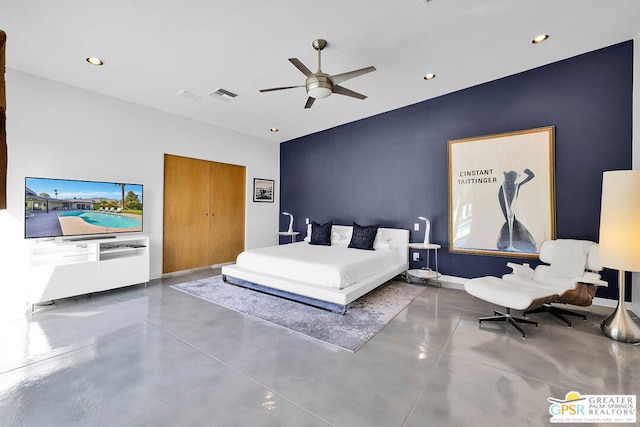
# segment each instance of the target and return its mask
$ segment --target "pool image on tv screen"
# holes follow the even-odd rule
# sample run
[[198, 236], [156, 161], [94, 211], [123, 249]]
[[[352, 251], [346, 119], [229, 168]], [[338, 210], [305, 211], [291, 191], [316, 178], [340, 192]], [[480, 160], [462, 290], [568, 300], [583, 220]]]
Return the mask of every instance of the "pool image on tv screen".
[[143, 228], [143, 184], [137, 184], [27, 177], [25, 181], [25, 238], [42, 238], [66, 236], [74, 236], [107, 235], [117, 233], [141, 232]]

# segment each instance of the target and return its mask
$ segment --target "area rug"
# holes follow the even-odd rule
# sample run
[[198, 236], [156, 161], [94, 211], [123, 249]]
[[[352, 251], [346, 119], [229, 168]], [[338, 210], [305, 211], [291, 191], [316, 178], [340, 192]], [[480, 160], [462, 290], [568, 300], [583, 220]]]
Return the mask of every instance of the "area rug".
[[345, 315], [310, 306], [293, 301], [225, 283], [220, 275], [194, 281], [173, 285], [172, 288], [241, 313], [247, 314], [347, 350], [355, 352], [377, 333], [421, 293], [425, 287], [398, 281], [390, 281], [350, 304]]

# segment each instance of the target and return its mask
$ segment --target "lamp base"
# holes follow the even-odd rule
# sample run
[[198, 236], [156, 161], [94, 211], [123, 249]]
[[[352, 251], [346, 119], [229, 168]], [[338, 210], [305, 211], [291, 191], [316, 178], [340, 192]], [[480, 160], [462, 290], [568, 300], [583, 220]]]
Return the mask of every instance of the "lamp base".
[[629, 315], [625, 307], [625, 271], [620, 269], [618, 274], [619, 292], [619, 298], [617, 306], [612, 314], [601, 322], [601, 329], [604, 335], [615, 340], [628, 343], [640, 343], [640, 328]]
[[631, 317], [625, 308], [624, 305], [619, 303], [613, 313], [607, 318], [601, 322], [601, 329], [604, 335], [614, 340], [629, 343], [640, 343], [640, 328]]

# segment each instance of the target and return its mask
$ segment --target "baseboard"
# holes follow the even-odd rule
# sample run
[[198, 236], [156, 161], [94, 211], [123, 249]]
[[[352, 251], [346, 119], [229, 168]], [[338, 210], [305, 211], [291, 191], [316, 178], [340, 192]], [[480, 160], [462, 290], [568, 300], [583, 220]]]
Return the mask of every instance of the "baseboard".
[[[455, 276], [441, 275], [440, 280], [441, 285], [443, 288], [459, 290], [464, 290], [464, 283], [470, 279]], [[234, 263], [225, 263], [216, 265], [162, 274], [162, 278], [172, 277], [210, 269], [219, 268], [224, 265], [232, 264]], [[618, 305], [616, 300], [597, 297], [593, 299], [593, 305], [598, 306], [614, 308]], [[640, 317], [640, 304], [635, 302], [627, 302], [625, 305], [628, 310]]]
[[605, 307], [614, 308], [617, 306], [617, 300], [608, 299], [604, 298], [596, 297], [592, 300], [593, 304], [593, 305]]
[[628, 309], [629, 310], [633, 312], [636, 316], [640, 317], [640, 303], [637, 302], [627, 303], [626, 305]]
[[161, 278], [166, 278], [178, 276], [207, 270], [220, 268], [225, 265], [235, 264], [233, 262], [229, 262], [225, 263], [222, 263], [209, 266], [195, 268], [177, 271], [176, 272], [164, 273], [161, 276]]
[[[593, 305], [614, 308], [618, 305], [618, 300], [606, 299], [597, 297], [593, 299]], [[625, 302], [625, 307], [635, 315], [640, 317], [640, 304], [633, 302]]]
[[464, 290], [464, 284], [467, 279], [458, 277], [445, 275], [440, 275], [440, 281], [443, 288], [462, 290]]

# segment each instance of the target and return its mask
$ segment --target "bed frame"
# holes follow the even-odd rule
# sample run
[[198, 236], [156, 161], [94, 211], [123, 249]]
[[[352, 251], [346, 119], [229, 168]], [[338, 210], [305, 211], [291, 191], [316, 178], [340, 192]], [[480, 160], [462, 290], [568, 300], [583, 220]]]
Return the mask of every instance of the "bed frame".
[[[380, 228], [378, 232], [389, 238], [390, 247], [398, 251], [400, 262], [391, 268], [379, 272], [343, 289], [336, 289], [324, 287], [309, 283], [291, 280], [276, 276], [243, 269], [235, 264], [222, 267], [223, 280], [229, 283], [254, 289], [251, 284], [259, 285], [256, 290], [282, 296], [282, 292], [286, 293], [285, 297], [294, 300], [323, 308], [327, 308], [322, 302], [334, 304], [340, 307], [343, 314], [346, 313], [347, 305], [352, 302], [395, 277], [401, 274], [406, 274], [409, 265], [408, 256], [409, 230], [403, 229]], [[333, 225], [334, 228], [353, 228], [349, 226]], [[249, 284], [243, 283], [243, 281], [250, 282]], [[314, 301], [320, 302], [318, 305]]]

